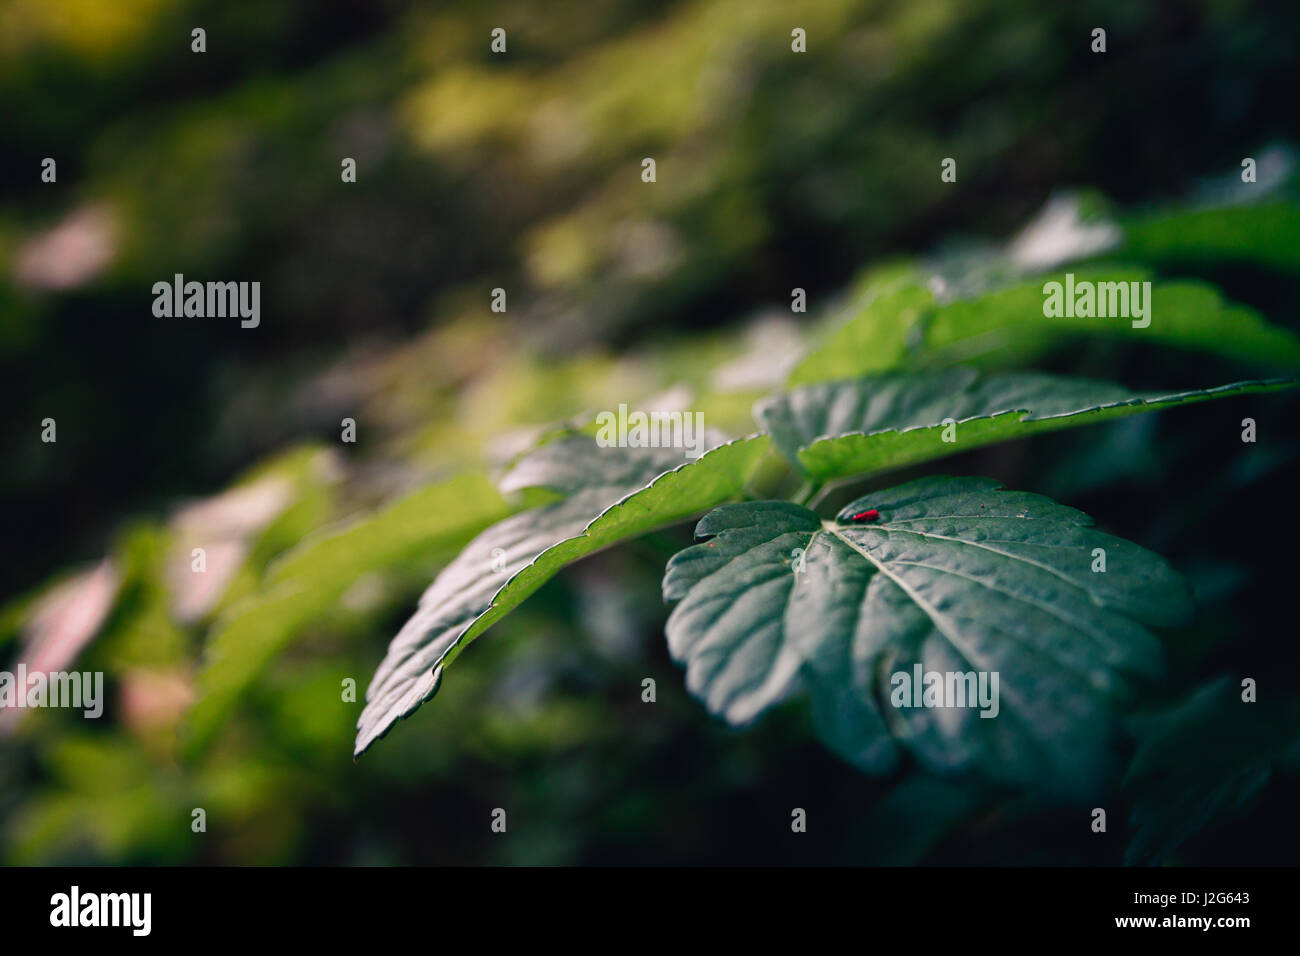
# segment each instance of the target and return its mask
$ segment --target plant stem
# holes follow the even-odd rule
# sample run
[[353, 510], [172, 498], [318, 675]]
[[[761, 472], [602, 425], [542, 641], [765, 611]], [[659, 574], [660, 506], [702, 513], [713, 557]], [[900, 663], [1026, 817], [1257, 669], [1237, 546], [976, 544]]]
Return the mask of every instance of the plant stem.
[[810, 507], [809, 501], [821, 491], [823, 486], [819, 483], [810, 480], [805, 482], [792, 499], [794, 503]]
[[825, 496], [844, 483], [841, 481], [833, 481], [819, 486], [806, 506], [811, 510], [815, 510], [816, 506], [823, 500]]

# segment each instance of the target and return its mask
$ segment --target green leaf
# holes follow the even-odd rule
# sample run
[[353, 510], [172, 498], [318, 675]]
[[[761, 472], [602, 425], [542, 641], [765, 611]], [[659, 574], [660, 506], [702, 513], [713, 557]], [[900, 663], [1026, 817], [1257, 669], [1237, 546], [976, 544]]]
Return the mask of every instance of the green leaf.
[[1258, 264], [1287, 271], [1300, 271], [1300, 205], [1286, 199], [1133, 218], [1124, 224], [1125, 254], [1159, 263], [1199, 263], [1226, 261]]
[[[1185, 583], [1160, 557], [1128, 541], [1097, 531], [1085, 514], [1036, 495], [1003, 490], [992, 479], [925, 478], [854, 501], [831, 522], [792, 502], [769, 501], [722, 506], [700, 521], [696, 535], [711, 539], [680, 552], [669, 562], [663, 584], [665, 600], [679, 602], [666, 624], [670, 652], [687, 667], [687, 687], [714, 713], [737, 725], [752, 720], [801, 684], [808, 688], [820, 736], [837, 753], [868, 772], [888, 772], [906, 749], [935, 771], [981, 770], [993, 777], [1071, 794], [1088, 793], [1111, 772], [1113, 714], [1127, 699], [1134, 676], [1155, 677], [1161, 669], [1160, 646], [1144, 625], [1173, 625], [1188, 617], [1191, 602]], [[998, 674], [998, 716], [983, 718], [979, 707], [917, 708], [892, 705], [892, 686], [919, 665], [923, 671]], [[876, 508], [878, 522], [853, 524], [852, 515]], [[1097, 548], [1105, 550], [1106, 572], [1092, 572]]]
[[[1288, 329], [1271, 324], [1252, 308], [1225, 300], [1216, 288], [1199, 281], [1152, 282], [1149, 304], [1150, 326], [1137, 328], [1126, 318], [1048, 317], [1043, 315], [1046, 282], [1065, 282], [1065, 272], [1058, 270], [1022, 284], [1014, 285], [972, 300], [959, 300], [936, 309], [927, 323], [921, 341], [927, 362], [949, 363], [994, 354], [1003, 359], [1034, 357], [1062, 339], [1080, 335], [1100, 335], [1208, 351], [1220, 356], [1272, 366], [1300, 366], [1300, 340]], [[1084, 280], [1097, 283], [1151, 281], [1153, 276], [1145, 270], [1100, 264], [1072, 269], [1076, 285]]]
[[811, 476], [822, 481], [867, 474], [929, 460], [1003, 441], [1231, 395], [1268, 391], [1295, 386], [1296, 378], [1241, 382], [1208, 389], [1173, 393], [1133, 392], [1115, 384], [1039, 373], [1009, 373], [983, 376], [968, 368], [927, 372], [895, 373], [842, 382], [808, 386], [761, 401], [755, 408], [755, 417], [783, 454]]
[[463, 544], [476, 532], [508, 511], [505, 501], [486, 476], [470, 473], [410, 493], [379, 512], [335, 526], [303, 541], [269, 569], [264, 590], [236, 604], [216, 625], [208, 645], [205, 666], [199, 677], [199, 698], [187, 721], [187, 747], [192, 753], [208, 741], [237, 699], [269, 665], [310, 623], [332, 609], [349, 586], [364, 575], [384, 572], [412, 562], [431, 561]]
[[1241, 700], [1241, 688], [1225, 677], [1206, 686], [1184, 701], [1162, 713], [1132, 721], [1140, 743], [1123, 782], [1132, 799], [1130, 824], [1133, 834], [1124, 860], [1130, 865], [1161, 864], [1197, 832], [1243, 813], [1253, 804], [1277, 772], [1295, 773], [1300, 767], [1300, 699], [1288, 698], [1248, 703]]
[[903, 363], [908, 354], [909, 336], [934, 309], [934, 299], [930, 292], [919, 284], [919, 272], [911, 270], [893, 272], [868, 287], [855, 308], [851, 318], [829, 332], [822, 343], [806, 355], [795, 367], [787, 381], [791, 386], [855, 376], [895, 368]]
[[1045, 283], [1064, 280], [1065, 272], [1058, 271], [1000, 287], [980, 295], [937, 303], [919, 272], [910, 282], [900, 274], [868, 296], [854, 316], [827, 335], [796, 367], [788, 380], [791, 386], [886, 371], [897, 367], [948, 365], [971, 361], [1024, 362], [1079, 336], [1101, 336], [1209, 351], [1224, 357], [1275, 367], [1300, 366], [1300, 339], [1288, 329], [1270, 323], [1252, 308], [1225, 300], [1216, 288], [1199, 281], [1154, 281], [1150, 270], [1125, 265], [1091, 264], [1070, 269], [1077, 282], [1152, 282], [1150, 326], [1137, 329], [1125, 318], [1048, 317], [1043, 314]]
[[681, 450], [602, 448], [584, 435], [554, 441], [522, 461], [505, 481], [503, 488], [545, 487], [569, 497], [510, 517], [482, 533], [437, 577], [421, 599], [419, 609], [395, 637], [366, 694], [367, 704], [358, 722], [355, 753], [359, 755], [436, 693], [444, 670], [465, 645], [522, 602], [565, 565], [618, 542], [685, 519], [743, 494], [747, 477], [769, 445], [766, 436], [755, 436], [714, 447], [696, 460], [681, 464]]
[[445, 542], [467, 534], [467, 529], [500, 518], [509, 507], [486, 476], [471, 472], [410, 492], [375, 513], [349, 519], [309, 537], [274, 563], [267, 572], [267, 580], [272, 585], [295, 580], [325, 583], [332, 589], [352, 584], [363, 572], [388, 569], [447, 546]]

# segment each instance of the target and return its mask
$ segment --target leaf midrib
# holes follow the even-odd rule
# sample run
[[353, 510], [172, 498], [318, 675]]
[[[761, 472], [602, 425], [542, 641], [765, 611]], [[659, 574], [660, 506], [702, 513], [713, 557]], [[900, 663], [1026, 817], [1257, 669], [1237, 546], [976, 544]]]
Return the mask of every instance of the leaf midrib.
[[952, 633], [945, 623], [947, 619], [932, 605], [926, 601], [911, 587], [886, 567], [884, 563], [860, 547], [851, 539], [841, 533], [844, 527], [833, 522], [822, 521], [822, 532], [830, 533], [868, 561], [897, 586], [918, 606], [922, 608], [931, 619], [936, 627], [961, 654], [964, 660], [973, 665], [980, 655], [971, 653], [969, 646], [958, 636]]
[[[930, 603], [926, 601], [911, 587], [887, 568], [886, 564], [858, 546], [854, 541], [840, 532], [846, 528], [833, 522], [822, 521], [823, 529], [813, 535], [825, 532], [830, 533], [872, 564], [928, 615], [935, 626], [968, 664], [976, 667], [977, 659], [983, 662], [983, 670], [993, 670], [980, 655], [972, 653], [967, 643], [957, 638], [945, 623], [949, 619]], [[1101, 690], [1087, 675], [1067, 666], [1045, 654], [1042, 649], [1026, 643], [1011, 633], [1003, 632], [1012, 641], [1036, 658], [1043, 660], [1076, 683], [1097, 691]], [[990, 586], [985, 582], [963, 575], [958, 575], [990, 589], [1016, 599], [1021, 599], [1015, 595]], [[1020, 707], [1013, 707], [1011, 711], [1032, 734], [1032, 724], [1018, 714]], [[889, 529], [889, 525], [875, 526], [880, 530]], [[1034, 601], [1024, 601], [1034, 606], [1040, 606]], [[948, 570], [925, 565], [935, 570]], [[1014, 693], [1011, 700], [1016, 701]]]
[[[887, 569], [884, 564], [860, 548], [850, 539], [840, 533], [843, 527], [830, 522], [823, 521], [823, 530], [828, 532], [866, 559], [899, 588], [919, 607], [929, 616], [935, 627], [948, 639], [949, 643], [968, 664], [975, 666], [976, 662], [963, 642], [954, 640], [952, 634], [943, 624], [938, 610], [918, 596], [914, 590]], [[1027, 739], [1033, 740], [1040, 749], [1044, 746], [1044, 742], [1038, 740], [1035, 734], [1035, 724], [1021, 713], [1025, 701], [1019, 700], [1012, 690], [1011, 702], [1017, 706], [1008, 707], [1008, 711], [1026, 732]], [[987, 671], [992, 670], [985, 661], [983, 669]]]

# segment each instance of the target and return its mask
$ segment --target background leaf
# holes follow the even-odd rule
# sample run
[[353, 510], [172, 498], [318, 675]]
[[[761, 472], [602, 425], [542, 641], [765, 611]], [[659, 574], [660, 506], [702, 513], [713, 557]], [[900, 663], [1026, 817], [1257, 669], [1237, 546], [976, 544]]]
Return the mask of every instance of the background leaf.
[[1136, 329], [1127, 318], [1044, 317], [1044, 283], [1064, 280], [1065, 270], [1043, 273], [1031, 280], [993, 282], [993, 289], [950, 301], [937, 302], [921, 268], [911, 273], [899, 269], [872, 287], [850, 318], [832, 330], [800, 361], [788, 380], [791, 386], [910, 367], [963, 363], [1002, 364], [1026, 362], [1074, 339], [1094, 336], [1213, 352], [1219, 356], [1273, 368], [1300, 367], [1300, 338], [1288, 329], [1269, 322], [1253, 308], [1226, 300], [1216, 288], [1196, 280], [1160, 281], [1150, 270], [1132, 265], [1091, 263], [1070, 268], [1076, 283], [1152, 281], [1150, 326]]
[[199, 698], [187, 721], [188, 748], [192, 753], [208, 741], [237, 698], [282, 650], [310, 623], [334, 607], [347, 588], [365, 574], [379, 574], [417, 561], [432, 561], [461, 546], [476, 530], [507, 512], [507, 504], [488, 479], [479, 474], [469, 473], [407, 494], [376, 514], [342, 523], [302, 542], [268, 570], [266, 588], [233, 607], [215, 628], [199, 680]]
[[1231, 262], [1261, 265], [1293, 272], [1300, 271], [1300, 205], [1285, 199], [1270, 199], [1263, 202], [1208, 209], [1168, 211], [1130, 218], [1124, 225], [1126, 253], [1157, 263], [1182, 263]]
[[892, 369], [904, 363], [913, 330], [919, 330], [923, 319], [932, 312], [935, 304], [933, 296], [920, 282], [920, 273], [909, 265], [873, 281], [859, 296], [851, 317], [831, 330], [822, 343], [802, 358], [791, 373], [787, 382], [790, 386], [838, 379]]

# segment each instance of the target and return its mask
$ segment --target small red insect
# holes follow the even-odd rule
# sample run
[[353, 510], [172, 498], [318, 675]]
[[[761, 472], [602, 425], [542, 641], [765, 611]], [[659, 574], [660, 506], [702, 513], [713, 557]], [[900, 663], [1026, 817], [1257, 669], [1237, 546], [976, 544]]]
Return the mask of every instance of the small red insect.
[[855, 522], [862, 521], [876, 521], [879, 517], [879, 513], [877, 509], [870, 509], [853, 515], [851, 520]]

